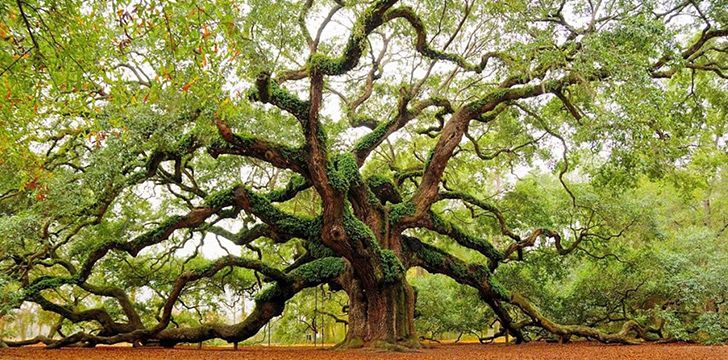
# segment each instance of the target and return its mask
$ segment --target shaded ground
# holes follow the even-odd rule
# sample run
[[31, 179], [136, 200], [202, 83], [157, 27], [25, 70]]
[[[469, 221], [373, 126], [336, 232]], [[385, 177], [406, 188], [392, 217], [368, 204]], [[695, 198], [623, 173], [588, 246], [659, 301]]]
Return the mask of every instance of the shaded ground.
[[46, 350], [41, 347], [36, 347], [17, 349], [0, 349], [0, 359], [53, 359], [58, 360], [77, 359], [100, 360], [143, 359], [147, 360], [170, 359], [188, 359], [273, 360], [307, 359], [318, 360], [344, 359], [349, 360], [382, 359], [422, 360], [449, 359], [465, 360], [474, 359], [516, 359], [520, 360], [537, 359], [714, 359], [728, 359], [728, 346], [704, 346], [680, 344], [625, 346], [590, 343], [577, 343], [565, 345], [557, 344], [533, 343], [524, 345], [506, 345], [502, 344], [486, 345], [472, 344], [450, 345], [439, 345], [413, 353], [388, 353], [358, 350], [341, 351], [317, 349], [309, 347], [242, 347], [236, 351], [231, 348], [206, 348], [202, 350], [190, 348], [164, 349], [160, 348], [146, 349], [134, 349], [126, 347], [101, 347], [94, 349], [74, 349]]

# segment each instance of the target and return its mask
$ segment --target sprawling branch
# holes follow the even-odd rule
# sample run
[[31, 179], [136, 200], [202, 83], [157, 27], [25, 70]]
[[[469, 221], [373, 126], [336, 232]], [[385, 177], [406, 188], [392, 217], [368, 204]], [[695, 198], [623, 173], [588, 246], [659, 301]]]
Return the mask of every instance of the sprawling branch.
[[642, 342], [630, 334], [634, 333], [638, 336], [644, 333], [642, 327], [634, 321], [625, 322], [621, 331], [617, 333], [607, 333], [591, 327], [576, 325], [560, 325], [548, 319], [533, 305], [524, 297], [517, 293], [511, 293], [499, 285], [491, 276], [490, 271], [477, 265], [468, 264], [433, 246], [424, 243], [413, 237], [402, 237], [411, 252], [411, 266], [420, 266], [431, 272], [444, 274], [463, 284], [468, 285], [478, 290], [481, 296], [493, 309], [503, 325], [516, 337], [522, 339], [520, 331], [521, 326], [515, 324], [508, 313], [501, 306], [502, 301], [516, 306], [532, 319], [528, 324], [540, 327], [554, 334], [566, 337], [577, 336], [609, 343], [635, 344]]
[[503, 307], [501, 302], [507, 300], [509, 296], [508, 292], [495, 282], [489, 269], [481, 265], [469, 264], [435, 247], [410, 236], [401, 236], [408, 251], [410, 266], [420, 266], [432, 273], [439, 273], [452, 278], [459, 283], [467, 285], [477, 289], [481, 297], [493, 310], [503, 326], [515, 337], [517, 342], [525, 340], [519, 328], [515, 327], [511, 316]]
[[639, 336], [644, 333], [643, 327], [633, 320], [626, 321], [618, 333], [608, 333], [592, 327], [577, 325], [563, 325], [555, 323], [543, 315], [539, 310], [524, 297], [521, 294], [513, 293], [509, 301], [520, 309], [533, 320], [536, 325], [552, 333], [563, 337], [578, 336], [603, 342], [608, 343], [637, 344], [643, 342], [632, 334]]
[[[215, 338], [219, 338], [232, 342], [242, 341], [254, 335], [272, 318], [281, 314], [287, 300], [303, 289], [334, 280], [346, 270], [345, 262], [338, 258], [322, 258], [301, 266], [286, 274], [259, 261], [232, 256], [221, 258], [198, 270], [185, 272], [178, 277], [173, 289], [165, 303], [160, 321], [153, 329], [138, 329], [133, 331], [111, 336], [94, 335], [80, 332], [51, 343], [48, 347], [57, 348], [77, 343], [98, 344], [111, 344], [156, 339], [164, 346], [171, 346], [183, 342], [199, 342]], [[188, 328], [166, 328], [171, 318], [171, 311], [186, 284], [213, 276], [221, 270], [231, 266], [254, 269], [276, 280], [274, 284], [261, 292], [256, 298], [256, 306], [252, 313], [241, 323], [230, 325], [211, 324]]]

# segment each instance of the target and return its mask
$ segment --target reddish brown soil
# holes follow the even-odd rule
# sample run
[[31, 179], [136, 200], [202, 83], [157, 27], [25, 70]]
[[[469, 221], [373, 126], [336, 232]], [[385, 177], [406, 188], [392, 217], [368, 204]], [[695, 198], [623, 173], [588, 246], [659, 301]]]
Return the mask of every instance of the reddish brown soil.
[[207, 348], [200, 350], [193, 348], [164, 349], [158, 348], [136, 349], [125, 347], [99, 347], [95, 349], [74, 349], [46, 350], [41, 347], [35, 347], [16, 349], [0, 349], [0, 359], [53, 359], [57, 360], [78, 359], [98, 360], [141, 359], [147, 360], [168, 359], [181, 360], [185, 359], [278, 360], [303, 359], [322, 360], [344, 359], [349, 360], [380, 359], [423, 360], [446, 359], [466, 360], [473, 359], [516, 359], [520, 360], [541, 359], [609, 359], [728, 359], [728, 346], [706, 346], [679, 344], [660, 345], [656, 344], [634, 346], [604, 345], [592, 343], [576, 343], [564, 345], [556, 344], [533, 343], [524, 345], [506, 345], [502, 344], [488, 345], [471, 344], [453, 345], [439, 345], [412, 353], [399, 353], [358, 350], [341, 351], [317, 349], [309, 347], [242, 347], [236, 351], [231, 348]]

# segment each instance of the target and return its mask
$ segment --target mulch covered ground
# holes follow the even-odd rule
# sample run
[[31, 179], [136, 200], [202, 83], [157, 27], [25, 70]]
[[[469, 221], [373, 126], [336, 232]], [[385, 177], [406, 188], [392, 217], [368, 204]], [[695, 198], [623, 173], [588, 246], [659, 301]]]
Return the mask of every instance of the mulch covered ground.
[[524, 345], [506, 345], [502, 344], [482, 345], [477, 344], [439, 345], [413, 353], [398, 353], [357, 350], [339, 351], [308, 347], [242, 347], [236, 351], [231, 348], [207, 348], [200, 350], [193, 348], [183, 348], [169, 349], [155, 348], [135, 349], [127, 347], [99, 347], [95, 349], [74, 349], [46, 350], [41, 347], [35, 347], [16, 349], [0, 349], [0, 359], [53, 359], [57, 360], [76, 359], [101, 360], [134, 359], [154, 360], [161, 359], [181, 360], [185, 359], [286, 360], [294, 359], [327, 360], [339, 359], [350, 360], [379, 359], [425, 360], [442, 359], [468, 360], [473, 359], [515, 359], [519, 360], [538, 359], [588, 359], [592, 360], [631, 359], [728, 359], [728, 346], [705, 346], [682, 344], [653, 344], [634, 346], [604, 345], [593, 343], [574, 343], [565, 345], [540, 343], [531, 343]]

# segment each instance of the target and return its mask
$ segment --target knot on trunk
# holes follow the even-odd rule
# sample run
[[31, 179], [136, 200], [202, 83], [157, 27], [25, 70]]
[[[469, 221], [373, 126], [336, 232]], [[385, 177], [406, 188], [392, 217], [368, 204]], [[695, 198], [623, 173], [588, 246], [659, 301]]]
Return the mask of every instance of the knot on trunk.
[[333, 225], [330, 231], [330, 234], [333, 240], [338, 241], [343, 241], [345, 238], [345, 232], [344, 228], [340, 225]]

